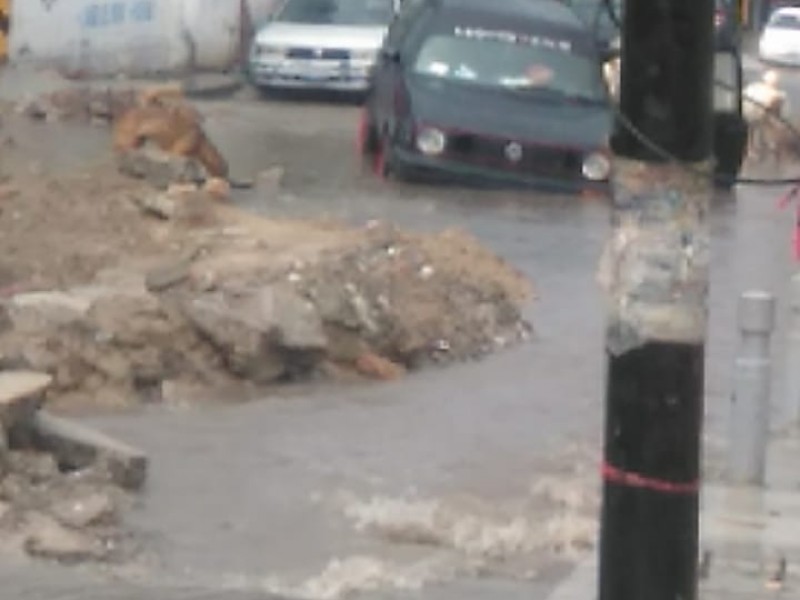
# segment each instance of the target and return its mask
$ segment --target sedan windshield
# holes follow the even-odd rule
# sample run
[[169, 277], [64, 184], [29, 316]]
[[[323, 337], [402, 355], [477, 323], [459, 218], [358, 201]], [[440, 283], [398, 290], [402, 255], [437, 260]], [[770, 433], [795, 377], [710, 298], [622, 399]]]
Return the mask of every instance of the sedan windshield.
[[392, 0], [289, 0], [277, 14], [274, 20], [278, 22], [303, 24], [360, 26], [388, 25], [393, 15], [393, 5]]
[[506, 88], [511, 90], [551, 92], [568, 97], [599, 101], [605, 98], [596, 63], [589, 57], [571, 52], [567, 42], [538, 44], [511, 42], [504, 40], [448, 35], [438, 35], [430, 38], [424, 43], [413, 66], [414, 73], [487, 87]]
[[769, 28], [796, 30], [800, 30], [800, 15], [792, 13], [785, 13], [777, 12], [768, 23]]

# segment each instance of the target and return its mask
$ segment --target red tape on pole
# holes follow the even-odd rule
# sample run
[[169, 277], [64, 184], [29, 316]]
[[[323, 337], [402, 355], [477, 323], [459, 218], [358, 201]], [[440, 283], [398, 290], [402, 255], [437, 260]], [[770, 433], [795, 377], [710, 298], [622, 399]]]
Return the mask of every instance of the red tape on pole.
[[696, 480], [691, 482], [675, 482], [647, 477], [636, 473], [625, 471], [604, 462], [602, 466], [601, 472], [604, 479], [609, 482], [630, 487], [645, 489], [667, 494], [694, 494], [698, 492], [700, 488], [700, 481]]

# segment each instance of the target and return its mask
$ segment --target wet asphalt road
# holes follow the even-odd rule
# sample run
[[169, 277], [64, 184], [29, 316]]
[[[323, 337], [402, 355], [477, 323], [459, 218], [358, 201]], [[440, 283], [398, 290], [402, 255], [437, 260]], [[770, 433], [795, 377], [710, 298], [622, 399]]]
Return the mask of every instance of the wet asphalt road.
[[[359, 223], [375, 217], [415, 229], [466, 228], [532, 278], [540, 296], [528, 311], [537, 335], [530, 343], [474, 363], [421, 373], [404, 381], [383, 385], [298, 388], [254, 404], [89, 419], [151, 453], [152, 475], [147, 492], [129, 522], [147, 541], [146, 560], [121, 574], [128, 583], [109, 583], [106, 575], [90, 570], [69, 571], [11, 563], [0, 566], [0, 581], [11, 598], [156, 599], [262, 597], [269, 576], [298, 582], [320, 573], [331, 558], [366, 555], [409, 566], [446, 550], [392, 545], [354, 531], [333, 502], [339, 492], [402, 498], [413, 494], [444, 499], [466, 495], [511, 510], [540, 476], [561, 471], [575, 446], [597, 453], [602, 412], [604, 308], [593, 276], [608, 229], [608, 210], [602, 202], [532, 193], [409, 186], [379, 182], [363, 169], [354, 155], [355, 107], [338, 103], [239, 100], [207, 105], [210, 132], [229, 158], [237, 176], [249, 176], [276, 164], [286, 169], [283, 191], [276, 198], [244, 193], [238, 201], [267, 215], [328, 215]], [[723, 440], [735, 338], [735, 299], [741, 290], [759, 286], [783, 296], [792, 265], [788, 259], [790, 219], [775, 208], [778, 191], [743, 187], [734, 194], [718, 194], [711, 217], [714, 244], [707, 388], [707, 424], [710, 473]], [[425, 598], [544, 597], [561, 572], [557, 569], [530, 583], [500, 578], [462, 579], [427, 590]], [[47, 148], [79, 148], [86, 158], [104, 154], [102, 135], [53, 130]]]

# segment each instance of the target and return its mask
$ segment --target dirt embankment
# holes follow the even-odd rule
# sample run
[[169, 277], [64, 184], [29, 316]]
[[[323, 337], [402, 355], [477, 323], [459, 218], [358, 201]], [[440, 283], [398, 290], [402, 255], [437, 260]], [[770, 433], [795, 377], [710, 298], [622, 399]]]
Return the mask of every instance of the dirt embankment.
[[[412, 234], [378, 222], [357, 229], [340, 223], [266, 219], [248, 214], [189, 185], [166, 185], [192, 170], [179, 162], [146, 150], [120, 166], [127, 176], [110, 164], [65, 177], [37, 177], [21, 174], [0, 182], [0, 368], [28, 368], [53, 374], [54, 382], [47, 399], [50, 407], [122, 407], [145, 401], [189, 402], [204, 397], [238, 395], [270, 385], [319, 378], [361, 378], [392, 379], [428, 364], [473, 358], [525, 338], [530, 330], [520, 311], [533, 292], [524, 277], [461, 230], [431, 235]], [[108, 100], [73, 95], [62, 101], [59, 115], [87, 117], [86, 102], [98, 113], [108, 114]], [[44, 110], [30, 104], [26, 111], [37, 119], [55, 109]]]

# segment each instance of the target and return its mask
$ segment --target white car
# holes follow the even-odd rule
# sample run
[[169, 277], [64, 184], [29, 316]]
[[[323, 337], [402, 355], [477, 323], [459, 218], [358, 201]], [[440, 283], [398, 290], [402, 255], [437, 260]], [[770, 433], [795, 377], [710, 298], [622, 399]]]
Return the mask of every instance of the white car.
[[399, 0], [284, 0], [265, 25], [257, 32], [250, 52], [249, 69], [252, 82], [261, 89], [307, 89], [363, 92], [369, 88], [370, 76], [389, 25], [399, 5]]
[[772, 63], [788, 65], [800, 65], [800, 8], [788, 7], [776, 10], [770, 17], [762, 33], [759, 43], [759, 56], [762, 61]]

